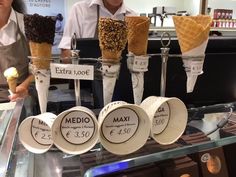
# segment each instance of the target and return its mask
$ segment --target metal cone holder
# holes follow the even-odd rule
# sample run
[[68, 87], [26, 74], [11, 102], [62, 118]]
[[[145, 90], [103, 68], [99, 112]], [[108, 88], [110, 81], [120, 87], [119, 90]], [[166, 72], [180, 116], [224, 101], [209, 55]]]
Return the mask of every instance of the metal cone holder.
[[[170, 48], [167, 47], [170, 45], [170, 34], [168, 33], [163, 33], [161, 37], [161, 42], [163, 47], [161, 49], [162, 64], [161, 75], [161, 83], [160, 92], [160, 96], [165, 96], [166, 86], [166, 81], [167, 67], [168, 57]], [[167, 44], [164, 44], [163, 39], [163, 38], [166, 34], [167, 35], [169, 40]]]
[[[79, 62], [79, 50], [76, 49], [77, 45], [76, 47], [76, 37], [77, 39], [75, 32], [72, 38], [71, 44], [72, 48], [71, 52], [72, 64], [77, 64], [78, 66]], [[80, 106], [81, 104], [80, 89], [80, 80], [76, 79], [74, 81], [75, 96], [76, 106]]]
[[[160, 96], [164, 97], [166, 92], [166, 78], [168, 62], [169, 58], [181, 58], [184, 64], [183, 65], [184, 69], [185, 69], [188, 80], [186, 86], [190, 85], [192, 86], [192, 90], [191, 91], [187, 91], [189, 92], [193, 91], [193, 88], [196, 82], [197, 78], [197, 76], [203, 73], [202, 69], [205, 55], [197, 55], [191, 56], [193, 55], [184, 56], [181, 54], [169, 54], [170, 49], [169, 46], [171, 41], [171, 37], [169, 33], [165, 32], [161, 35], [161, 42], [162, 46], [161, 50], [161, 54], [147, 54], [151, 57], [150, 58], [153, 56], [161, 56], [162, 61], [161, 72], [160, 94]], [[164, 43], [164, 38], [167, 38], [167, 43]]]

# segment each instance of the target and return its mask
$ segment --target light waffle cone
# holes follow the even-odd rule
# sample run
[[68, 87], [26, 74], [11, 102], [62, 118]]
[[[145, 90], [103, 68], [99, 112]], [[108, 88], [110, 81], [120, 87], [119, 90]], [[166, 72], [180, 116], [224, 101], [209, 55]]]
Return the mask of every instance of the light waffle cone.
[[115, 51], [104, 50], [100, 51], [102, 52], [102, 59], [111, 60], [115, 60], [119, 61], [121, 59], [121, 55], [122, 51]]
[[182, 53], [184, 53], [199, 46], [205, 41], [208, 39], [212, 20], [210, 16], [204, 15], [200, 15], [196, 16], [173, 16], [173, 20], [175, 25], [176, 32], [181, 50]]
[[128, 28], [128, 51], [133, 53], [134, 55], [138, 56], [147, 54], [148, 36], [150, 21], [148, 17], [130, 16], [126, 16], [125, 20], [127, 24]]
[[49, 69], [50, 67], [50, 63], [51, 55], [52, 45], [45, 42], [41, 43], [33, 42], [31, 41], [29, 42], [30, 48], [32, 59], [33, 65], [36, 66], [37, 69]]
[[8, 85], [10, 90], [11, 90], [12, 93], [16, 93], [17, 79], [18, 78], [7, 78]]

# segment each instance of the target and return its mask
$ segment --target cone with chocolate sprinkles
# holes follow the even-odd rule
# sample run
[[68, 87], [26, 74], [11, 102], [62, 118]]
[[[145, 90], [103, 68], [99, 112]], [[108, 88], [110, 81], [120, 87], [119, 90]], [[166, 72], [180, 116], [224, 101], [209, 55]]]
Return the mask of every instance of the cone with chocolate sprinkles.
[[103, 59], [110, 60], [108, 59], [114, 60], [118, 60], [118, 62], [121, 58], [121, 54], [124, 49], [127, 42], [127, 33], [128, 33], [126, 24], [124, 21], [111, 19], [112, 18], [100, 18], [99, 21], [98, 32], [99, 36], [99, 44], [101, 51], [102, 55], [102, 59]]
[[205, 55], [205, 51], [207, 46], [211, 24], [212, 20], [210, 16], [206, 15], [200, 15], [196, 16], [173, 16], [173, 19], [175, 27], [178, 40], [182, 54], [182, 57], [187, 77], [187, 93], [189, 93], [193, 91], [198, 75], [202, 74], [204, 72], [202, 71]]
[[53, 45], [55, 32], [55, 22], [56, 22], [54, 18], [50, 16], [43, 16], [36, 14], [32, 14], [34, 15], [25, 15], [24, 18], [25, 31], [27, 39], [28, 39], [31, 53], [31, 58], [33, 69], [33, 73], [35, 77], [35, 81], [36, 89], [37, 90], [41, 113], [42, 113], [46, 112], [47, 108], [48, 88], [49, 90], [50, 82], [50, 65], [52, 45]]
[[125, 48], [127, 41], [127, 33], [128, 33], [126, 24], [124, 21], [118, 20], [114, 20], [110, 18], [100, 18], [99, 21], [98, 29], [99, 45], [101, 50], [102, 56], [102, 63], [101, 70], [103, 74], [103, 97], [104, 105], [105, 105], [111, 102], [116, 81], [117, 78], [119, 74], [120, 66], [120, 61], [122, 52]]

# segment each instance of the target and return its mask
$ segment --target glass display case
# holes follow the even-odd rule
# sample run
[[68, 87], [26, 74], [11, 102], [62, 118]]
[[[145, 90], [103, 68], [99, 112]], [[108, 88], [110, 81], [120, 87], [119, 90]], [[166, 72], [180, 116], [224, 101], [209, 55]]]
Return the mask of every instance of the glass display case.
[[[204, 132], [210, 139], [207, 141], [189, 145], [181, 145], [177, 142], [170, 145], [159, 145], [151, 139], [149, 139], [144, 147], [136, 152], [129, 155], [119, 156], [114, 155], [108, 152], [98, 144], [90, 151], [81, 155], [72, 155], [66, 154], [54, 147], [53, 147], [47, 152], [43, 154], [34, 154], [26, 150], [19, 141], [16, 131], [22, 104], [20, 101], [14, 109], [9, 111], [13, 113], [9, 115], [10, 119], [1, 148], [1, 159], [0, 163], [1, 167], [1, 176], [14, 177], [52, 177], [50, 176], [59, 177], [73, 176], [75, 177], [84, 176], [89, 177], [106, 175], [108, 176], [114, 173], [123, 172], [130, 169], [136, 168], [155, 163], [161, 162], [165, 160], [172, 159], [199, 152], [236, 143], [236, 137], [232, 136], [220, 139], [218, 126], [220, 121], [226, 118], [233, 121], [235, 117], [234, 113], [222, 112], [220, 111], [226, 111], [229, 105], [234, 108], [235, 103], [216, 105], [212, 107], [204, 107], [194, 110], [194, 115], [189, 109], [189, 122], [184, 135], [193, 134], [199, 132]], [[195, 117], [199, 112], [205, 114], [204, 118]], [[217, 110], [222, 113], [217, 113]], [[210, 113], [211, 111], [216, 113]]]
[[[23, 105], [23, 101], [19, 101], [11, 110], [1, 112], [1, 116], [5, 115], [4, 120], [8, 121], [2, 140], [0, 152], [0, 166], [1, 172], [0, 176], [15, 177], [19, 176], [28, 177], [44, 177], [89, 176], [98, 176], [107, 175], [152, 164], [160, 163], [166, 160], [173, 159], [214, 148], [221, 147], [236, 143], [236, 136], [221, 138], [219, 136], [218, 130], [208, 136], [208, 141], [201, 142], [193, 144], [182, 144], [178, 142], [165, 146], [159, 145], [151, 139], [148, 140], [145, 146], [138, 151], [129, 155], [121, 156], [114, 155], [108, 152], [98, 144], [90, 151], [84, 154], [75, 156], [66, 154], [54, 147], [44, 154], [34, 154], [28, 151], [23, 147], [18, 138], [17, 129], [21, 111]], [[181, 98], [187, 105], [191, 104], [198, 105], [212, 105], [217, 102], [231, 102], [235, 101], [235, 50], [234, 40], [231, 38], [228, 40], [210, 40], [206, 58], [206, 68], [197, 88], [195, 93], [191, 95], [186, 93], [184, 89], [179, 89], [185, 94], [172, 93], [178, 91], [177, 87], [181, 85], [185, 86], [185, 81], [183, 82], [173, 80], [174, 75], [179, 74], [175, 69], [177, 68], [183, 70], [181, 61], [177, 59], [171, 59], [169, 65], [168, 72], [170, 78], [167, 78], [167, 96], [171, 96], [175, 95]], [[194, 116], [194, 120], [189, 122], [184, 135], [187, 135], [202, 132], [207, 134], [218, 126], [218, 122], [229, 114], [227, 113], [217, 113], [222, 111], [221, 106], [215, 107], [209, 110], [209, 106], [205, 106], [200, 109], [195, 110]], [[153, 63], [148, 76], [150, 80], [145, 87], [145, 97], [159, 94], [159, 82], [156, 77], [161, 73], [156, 73], [157, 63]], [[160, 42], [153, 40], [149, 44], [149, 53], [153, 53], [160, 49]], [[129, 102], [131, 93], [127, 93], [127, 85], [119, 84], [125, 88], [119, 88]], [[170, 47], [175, 54], [179, 52], [177, 41], [173, 40]], [[189, 108], [189, 119], [193, 118], [192, 110], [193, 109]], [[227, 62], [222, 62], [222, 57], [227, 57]], [[183, 78], [185, 73], [179, 73], [183, 75], [174, 78]], [[126, 71], [121, 76], [127, 78], [125, 74], [130, 72]], [[156, 59], [152, 59], [151, 62], [156, 62], [161, 60]], [[156, 86], [151, 78], [151, 76], [155, 78]], [[155, 86], [155, 89], [150, 89], [149, 86]], [[235, 118], [233, 113], [230, 118]], [[220, 68], [222, 72], [216, 72]], [[235, 102], [231, 106], [235, 107]], [[178, 66], [177, 64], [171, 62], [178, 62]], [[218, 77], [218, 80], [213, 80]]]

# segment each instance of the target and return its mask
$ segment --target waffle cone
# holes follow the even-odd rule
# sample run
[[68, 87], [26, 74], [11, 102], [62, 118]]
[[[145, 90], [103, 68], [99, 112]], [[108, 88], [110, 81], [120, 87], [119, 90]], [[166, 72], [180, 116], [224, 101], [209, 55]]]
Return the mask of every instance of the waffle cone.
[[102, 59], [111, 60], [115, 60], [119, 61], [121, 59], [121, 55], [122, 51], [115, 51], [104, 50], [100, 51], [102, 52]]
[[101, 18], [99, 19], [98, 30], [99, 44], [101, 51], [103, 60], [104, 59], [109, 59], [116, 60], [120, 60], [122, 51], [124, 50], [127, 42], [127, 35], [128, 31], [127, 30], [127, 26], [125, 22], [121, 20], [116, 20], [109, 18]]
[[126, 16], [125, 19], [126, 22], [128, 27], [128, 51], [133, 53], [134, 55], [138, 56], [147, 54], [148, 36], [150, 21], [148, 17], [132, 16]]
[[7, 80], [9, 88], [10, 89], [12, 93], [16, 93], [17, 79], [18, 78], [8, 78]]
[[197, 47], [203, 43], [204, 41], [208, 40], [211, 23], [212, 20], [210, 16], [204, 15], [200, 15], [196, 16], [173, 16], [173, 19], [180, 47], [182, 53], [184, 53]]
[[51, 55], [52, 45], [48, 43], [45, 42], [41, 43], [33, 42], [31, 41], [29, 42], [30, 48], [32, 59], [33, 65], [37, 67], [35, 68], [42, 69], [49, 69], [50, 67], [50, 63]]

